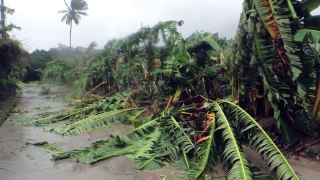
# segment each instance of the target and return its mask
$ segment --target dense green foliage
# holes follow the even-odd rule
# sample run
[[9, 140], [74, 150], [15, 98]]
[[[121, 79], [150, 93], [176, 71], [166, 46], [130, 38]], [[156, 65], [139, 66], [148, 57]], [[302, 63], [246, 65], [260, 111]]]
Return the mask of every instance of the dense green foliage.
[[27, 70], [26, 74], [24, 78], [24, 81], [31, 81], [40, 80], [42, 72], [41, 71], [45, 68], [47, 63], [52, 60], [52, 58], [48, 51], [36, 49], [36, 50], [31, 53], [28, 59], [28, 61], [26, 69]]
[[21, 79], [22, 79], [26, 72], [25, 66], [26, 64], [23, 60], [27, 54], [21, 46], [20, 42], [13, 40], [9, 39], [8, 31], [9, 32], [14, 29], [21, 29], [13, 24], [6, 25], [6, 15], [10, 13], [10, 15], [14, 13], [14, 9], [9, 8], [4, 5], [4, 0], [2, 0], [0, 8], [1, 18], [0, 35], [1, 33], [0, 44], [0, 126], [10, 114], [13, 108], [18, 102], [20, 98], [20, 94], [17, 92], [19, 85]]
[[[208, 104], [200, 109], [196, 107], [205, 103], [205, 99], [201, 99], [196, 98], [197, 103], [189, 104], [185, 100], [185, 107], [172, 106], [161, 113], [155, 113], [151, 116], [144, 118], [147, 114], [142, 114], [145, 108], [126, 108], [131, 98], [131, 94], [124, 96], [118, 93], [99, 102], [84, 108], [67, 110], [58, 114], [51, 115], [40, 118], [19, 121], [22, 124], [43, 126], [45, 130], [64, 135], [72, 135], [90, 131], [101, 128], [109, 127], [118, 123], [131, 123], [135, 124], [136, 128], [128, 133], [97, 142], [90, 147], [64, 152], [62, 150], [56, 151], [51, 145], [43, 144], [44, 148], [50, 147], [54, 159], [56, 160], [68, 158], [85, 163], [91, 164], [110, 157], [124, 155], [135, 160], [135, 167], [139, 169], [151, 169], [158, 168], [168, 163], [172, 163], [178, 168], [188, 171], [186, 178], [191, 179], [195, 179], [205, 174], [208, 166], [213, 165], [219, 160], [217, 155], [221, 156], [220, 161], [230, 168], [229, 178], [242, 176], [245, 179], [252, 179], [254, 174], [245, 156], [239, 143], [239, 139], [243, 139], [250, 140], [250, 144], [262, 157], [268, 161], [268, 167], [276, 172], [276, 175], [279, 179], [298, 178], [280, 151], [260, 125], [246, 112], [238, 106], [228, 101], [217, 101]], [[50, 127], [51, 123], [61, 122], [65, 121], [65, 125], [58, 127]], [[121, 103], [123, 106], [116, 106]]]
[[[27, 60], [28, 60], [27, 67], [26, 66], [27, 72], [24, 78], [24, 81], [33, 81], [41, 79], [43, 73], [48, 71], [48, 69], [52, 69], [59, 70], [55, 73], [63, 73], [63, 71], [67, 69], [62, 68], [58, 69], [53, 67], [46, 69], [47, 65], [54, 66], [55, 63], [49, 63], [51, 61], [55, 60], [56, 62], [59, 61], [60, 63], [68, 63], [69, 67], [83, 66], [84, 62], [88, 60], [98, 54], [99, 54], [100, 50], [93, 49], [97, 46], [95, 42], [91, 42], [87, 47], [80, 47], [72, 48], [66, 46], [60, 43], [57, 48], [51, 48], [47, 51], [42, 49], [41, 50], [37, 49], [32, 52]], [[42, 79], [46, 81], [57, 82], [64, 82], [64, 80], [60, 78], [55, 77], [52, 79], [45, 74]], [[76, 79], [70, 79], [70, 81], [76, 81]]]
[[[257, 119], [273, 116], [279, 131], [288, 142], [292, 141], [298, 133], [311, 134], [318, 126], [319, 119], [316, 115], [319, 111], [318, 105], [320, 93], [316, 93], [319, 82], [319, 68], [320, 60], [319, 55], [310, 43], [318, 43], [318, 32], [320, 29], [318, 22], [311, 20], [318, 16], [312, 16], [305, 6], [311, 1], [308, 0], [303, 2], [294, 0], [282, 1], [275, 0], [267, 1], [263, 0], [259, 1], [245, 0], [240, 22], [236, 38], [235, 49], [235, 56], [233, 64], [233, 99], [239, 99], [239, 103]], [[318, 109], [311, 113], [310, 109]]]
[[25, 73], [24, 63], [22, 61], [22, 57], [26, 55], [26, 53], [22, 48], [19, 42], [11, 40], [6, 40], [0, 39], [0, 58], [1, 56], [0, 65], [0, 100], [6, 99], [7, 97], [14, 96], [18, 87], [17, 83], [18, 83]]
[[[186, 179], [197, 179], [210, 172], [210, 167], [221, 161], [229, 171], [226, 179], [255, 179], [256, 174], [247, 159], [242, 147], [246, 142], [267, 162], [266, 164], [278, 179], [299, 179], [278, 147], [257, 121], [271, 117], [276, 121], [276, 129], [289, 144], [298, 134], [310, 135], [319, 128], [320, 114], [320, 91], [319, 68], [320, 62], [318, 45], [320, 28], [316, 17], [310, 15], [310, 11], [320, 4], [312, 0], [302, 1], [290, 0], [286, 1], [272, 0], [245, 0], [235, 41], [223, 39], [216, 34], [205, 32], [196, 32], [184, 39], [177, 29], [183, 25], [183, 21], [169, 21], [161, 22], [151, 27], [144, 27], [126, 37], [109, 41], [102, 52], [96, 56], [90, 56], [89, 52], [95, 44], [90, 45], [86, 55], [62, 57], [58, 56], [48, 63], [43, 71], [43, 79], [47, 81], [68, 83], [86, 92], [85, 98], [96, 98], [95, 94], [103, 95], [97, 102], [84, 104], [84, 107], [67, 110], [51, 115], [20, 121], [19, 124], [42, 126], [45, 130], [62, 135], [74, 135], [122, 123], [135, 125], [135, 129], [127, 133], [94, 143], [92, 146], [65, 152], [55, 150], [53, 146], [44, 143], [44, 147], [52, 151], [55, 160], [68, 158], [81, 162], [91, 164], [110, 157], [124, 155], [135, 160], [135, 166], [139, 169], [154, 169], [170, 163], [187, 171]], [[72, 27], [75, 4], [71, 4], [63, 18]], [[60, 123], [59, 127], [50, 126], [53, 123]], [[71, 47], [64, 52], [69, 55]]]
[[[97, 142], [90, 147], [64, 152], [54, 152], [54, 160], [69, 158], [89, 164], [114, 156], [125, 155], [135, 160], [135, 167], [141, 169], [151, 169], [160, 167], [168, 163], [174, 164], [178, 167], [188, 171], [187, 178], [195, 179], [209, 172], [208, 167], [221, 161], [229, 170], [228, 178], [232, 179], [238, 177], [249, 179], [255, 178], [255, 173], [246, 158], [242, 148], [242, 142], [250, 142], [252, 148], [268, 162], [267, 166], [274, 172], [279, 179], [299, 179], [277, 146], [263, 129], [245, 110], [230, 102], [219, 99], [230, 97], [231, 93], [230, 79], [232, 78], [232, 42], [225, 39], [220, 39], [217, 34], [212, 34], [205, 32], [197, 32], [185, 39], [177, 32], [177, 27], [182, 25], [183, 21], [168, 21], [159, 23], [152, 27], [144, 27], [125, 38], [109, 41], [101, 54], [87, 61], [81, 61], [66, 59], [59, 59], [49, 62], [43, 74], [45, 79], [58, 80], [62, 82], [72, 81], [81, 82], [81, 86], [88, 90], [98, 85], [99, 92], [108, 95], [96, 103], [80, 109], [69, 110], [53, 115], [21, 121], [21, 124], [42, 126], [45, 130], [64, 135], [73, 135], [111, 126], [120, 123], [133, 123], [136, 128], [128, 133]], [[52, 127], [50, 123], [65, 122], [59, 127]], [[159, 44], [161, 38], [164, 43], [161, 47]], [[88, 91], [87, 96], [94, 92]]]

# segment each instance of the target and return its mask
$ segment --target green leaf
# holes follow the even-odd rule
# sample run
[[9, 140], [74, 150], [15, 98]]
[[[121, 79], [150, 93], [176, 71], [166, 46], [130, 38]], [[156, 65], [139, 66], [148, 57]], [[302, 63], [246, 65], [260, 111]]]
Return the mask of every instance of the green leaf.
[[[150, 160], [152, 161], [148, 161], [144, 166], [143, 164], [143, 169], [149, 170], [153, 170], [161, 168], [161, 165], [155, 161], [154, 160]], [[136, 167], [139, 169], [141, 169], [141, 167]]]
[[[182, 133], [182, 136], [177, 138], [178, 140], [178, 142], [182, 147], [184, 153], [188, 153], [190, 150], [195, 149], [195, 146], [188, 135], [187, 135], [178, 123], [172, 115], [171, 117], [172, 123], [173, 123], [178, 132]], [[171, 123], [170, 121], [169, 123]]]
[[252, 173], [250, 170], [249, 163], [246, 159], [244, 153], [241, 151], [237, 141], [236, 136], [232, 127], [229, 121], [218, 103], [214, 103], [214, 108], [216, 112], [217, 130], [221, 130], [221, 132], [225, 147], [222, 155], [222, 159], [225, 165], [230, 163], [231, 167], [228, 173], [227, 179], [237, 179], [248, 180], [253, 179], [252, 177]]
[[87, 107], [83, 108], [81, 108], [70, 109], [57, 113], [58, 114], [48, 115], [49, 116], [35, 118], [23, 120], [19, 120], [17, 124], [21, 125], [30, 126], [32, 125], [36, 126], [40, 126], [44, 125], [58, 122], [62, 121], [67, 120], [72, 117], [79, 114], [85, 114], [90, 112], [95, 108], [98, 106], [94, 104]]
[[297, 42], [302, 42], [306, 41], [306, 37], [308, 32], [308, 30], [304, 29], [300, 29], [302, 30], [298, 30], [294, 37], [294, 40]]
[[303, 9], [307, 10], [307, 11], [311, 12], [316, 9], [320, 6], [320, 0], [307, 0], [303, 1], [302, 5]]
[[296, 42], [300, 42], [315, 43], [320, 43], [320, 31], [311, 29], [302, 29], [298, 30], [294, 37], [294, 39]]
[[138, 108], [134, 108], [130, 109], [126, 109], [116, 110], [99, 114], [97, 115], [92, 115], [86, 118], [67, 125], [61, 128], [57, 128], [53, 131], [55, 132], [62, 135], [80, 134], [81, 133], [91, 131], [100, 128], [104, 128], [114, 124], [123, 123], [124, 123], [129, 120], [133, 121], [136, 118], [144, 111], [144, 109]]
[[244, 110], [240, 107], [228, 101], [222, 100], [218, 102], [225, 105], [230, 109], [231, 117], [238, 120], [237, 124], [242, 127], [246, 127], [251, 126], [252, 131], [246, 131], [246, 135], [250, 136], [250, 143], [261, 156], [265, 160], [268, 162], [267, 164], [270, 170], [274, 170], [276, 173], [278, 179], [291, 179], [298, 180], [299, 178], [294, 171], [284, 156], [276, 145], [268, 135], [258, 123]]
[[92, 144], [92, 146], [82, 149], [74, 150], [61, 153], [57, 154], [53, 154], [53, 159], [58, 160], [67, 158], [89, 164], [91, 164], [110, 157], [124, 155], [128, 155], [129, 157], [134, 159], [144, 157], [149, 159], [154, 156], [149, 152], [154, 148], [154, 144], [160, 139], [160, 135], [158, 119], [150, 121], [139, 127], [131, 131], [124, 135], [120, 135], [109, 139], [104, 141], [98, 141]]

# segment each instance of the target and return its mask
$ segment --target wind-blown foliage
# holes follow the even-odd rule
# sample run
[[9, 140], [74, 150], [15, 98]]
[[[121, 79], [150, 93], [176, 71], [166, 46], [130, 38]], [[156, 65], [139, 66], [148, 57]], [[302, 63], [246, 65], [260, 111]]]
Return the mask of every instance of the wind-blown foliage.
[[24, 76], [25, 70], [23, 61], [23, 57], [27, 57], [27, 54], [18, 41], [0, 39], [0, 58], [1, 56], [0, 63], [0, 100], [4, 100], [5, 99], [16, 95], [16, 91], [18, 88], [18, 84], [19, 80]]
[[267, 165], [270, 169], [276, 171], [277, 179], [299, 179], [291, 167], [286, 159], [278, 148], [268, 135], [258, 123], [244, 110], [240, 107], [228, 101], [220, 101], [219, 103], [223, 105], [227, 105], [230, 116], [233, 119], [237, 119], [236, 123], [243, 128], [242, 132], [250, 136], [250, 145], [255, 148], [256, 151], [260, 154], [263, 159], [268, 161]]
[[236, 43], [235, 50], [236, 54], [233, 69], [233, 99], [239, 99], [241, 105], [258, 119], [273, 116], [277, 123], [277, 127], [279, 131], [288, 142], [292, 141], [295, 137], [291, 131], [298, 131], [309, 135], [313, 131], [312, 122], [317, 120], [311, 115], [310, 110], [316, 100], [309, 95], [315, 93], [317, 67], [319, 63], [316, 57], [319, 55], [306, 43], [318, 41], [316, 32], [320, 26], [316, 22], [317, 18], [310, 15], [310, 5], [304, 6], [309, 3], [314, 4], [310, 1], [307, 3], [294, 0], [283, 1], [273, 0], [244, 0], [243, 12], [236, 37]]
[[[83, 115], [87, 114], [91, 112], [96, 108], [97, 108], [97, 105], [94, 104], [94, 105], [87, 106], [89, 107], [71, 109], [63, 111], [57, 114], [50, 114], [43, 117], [34, 118], [32, 119], [21, 120], [16, 124], [19, 124], [27, 126], [40, 126], [58, 122], [70, 119], [75, 117], [75, 116], [80, 114]], [[79, 116], [78, 118], [80, 118]]]
[[[151, 138], [152, 138], [151, 134], [153, 135], [158, 134], [155, 139], [153, 137], [153, 141], [157, 140], [159, 136], [159, 129], [156, 128], [158, 124], [157, 120], [155, 119], [129, 132], [125, 135], [119, 136], [109, 139], [105, 141], [99, 141], [93, 144], [93, 146], [87, 148], [82, 150], [78, 150], [69, 152], [65, 152], [57, 155], [53, 158], [56, 160], [70, 157], [71, 159], [79, 161], [85, 163], [91, 164], [101, 160], [109, 157], [122, 155], [129, 154], [134, 154], [136, 153], [140, 155], [148, 151], [152, 145], [152, 141], [147, 142], [143, 142], [145, 136]], [[144, 157], [150, 157], [147, 155], [142, 155]], [[138, 141], [139, 137], [142, 137], [142, 141], [141, 139]]]
[[[200, 111], [193, 107], [167, 110], [160, 116], [145, 122], [131, 131], [125, 134], [112, 137], [106, 140], [95, 142], [91, 147], [64, 152], [53, 152], [53, 160], [69, 158], [81, 162], [91, 164], [110, 157], [124, 155], [135, 160], [135, 167], [139, 169], [151, 169], [158, 168], [167, 163], [180, 164], [179, 167], [183, 168], [188, 172], [186, 178], [191, 179], [196, 179], [204, 175], [207, 171], [207, 167], [215, 161], [217, 155], [221, 156], [221, 162], [229, 168], [228, 179], [253, 179], [254, 177], [249, 164], [242, 150], [238, 134], [232, 129], [239, 129], [244, 133], [239, 137], [243, 138], [247, 137], [253, 147], [267, 162], [268, 167], [276, 172], [278, 179], [298, 178], [286, 160], [284, 156], [266, 133], [252, 117], [241, 108], [228, 101], [221, 100], [211, 103]], [[114, 123], [125, 123], [124, 119], [129, 119], [125, 112], [136, 112], [134, 119], [144, 110], [138, 109], [121, 109], [104, 113], [84, 119], [68, 125], [62, 128], [62, 134], [76, 134], [108, 126]], [[189, 114], [193, 114], [191, 118], [195, 118], [199, 125], [186, 124]], [[200, 131], [197, 136], [193, 136]], [[121, 114], [122, 117], [116, 117]], [[218, 144], [215, 142], [224, 142]], [[202, 116], [203, 112], [206, 116]]]
[[244, 154], [241, 150], [236, 139], [236, 137], [233, 128], [232, 128], [230, 123], [219, 105], [219, 104], [215, 103], [214, 106], [216, 112], [217, 130], [221, 131], [223, 141], [222, 141], [225, 146], [222, 156], [223, 162], [226, 164], [230, 163], [231, 168], [228, 174], [228, 179], [242, 179], [246, 180], [248, 179], [252, 179], [252, 174], [249, 168], [249, 163], [246, 159]]
[[64, 14], [62, 18], [61, 19], [62, 22], [66, 21], [66, 24], [70, 26], [70, 33], [69, 35], [70, 39], [69, 46], [71, 49], [71, 40], [72, 26], [73, 22], [77, 25], [78, 25], [81, 18], [81, 16], [87, 16], [87, 12], [84, 12], [88, 9], [88, 5], [86, 1], [84, 0], [71, 0], [69, 6], [66, 2], [66, 0], [64, 0], [67, 10], [62, 10], [57, 13], [62, 13]]
[[95, 129], [108, 127], [109, 126], [114, 124], [125, 123], [129, 120], [133, 120], [137, 118], [144, 110], [142, 109], [122, 109], [120, 110], [116, 110], [108, 112], [106, 112], [96, 115], [92, 115], [86, 118], [67, 125], [65, 127], [54, 129], [55, 132], [62, 135], [80, 134], [81, 133], [91, 131]]
[[[161, 22], [152, 27], [144, 27], [124, 38], [110, 41], [100, 55], [91, 59], [82, 67], [78, 69], [76, 79], [86, 84], [86, 97], [90, 97], [99, 86], [99, 93], [107, 97], [91, 111], [79, 113], [83, 115], [80, 119], [71, 117], [69, 113], [47, 120], [45, 118], [27, 121], [26, 124], [36, 124], [69, 120], [65, 125], [51, 130], [62, 135], [74, 135], [99, 129], [122, 123], [135, 125], [135, 129], [127, 133], [96, 142], [91, 146], [66, 152], [54, 153], [54, 160], [69, 158], [81, 162], [91, 164], [110, 157], [124, 155], [134, 160], [137, 169], [155, 169], [167, 164], [172, 164], [187, 171], [186, 178], [191, 179], [201, 178], [211, 173], [210, 167], [220, 161], [228, 170], [227, 179], [255, 179], [255, 174], [242, 149], [243, 143], [249, 142], [250, 146], [262, 156], [270, 170], [276, 173], [277, 179], [299, 179], [279, 149], [254, 118], [260, 119], [266, 117], [273, 116], [285, 139], [289, 141], [293, 139], [292, 130], [302, 126], [305, 133], [310, 131], [311, 114], [304, 106], [313, 101], [312, 91], [317, 74], [311, 69], [318, 65], [313, 60], [318, 54], [312, 50], [312, 46], [304, 45], [302, 50], [300, 45], [293, 39], [296, 26], [290, 24], [299, 16], [288, 1], [255, 1], [245, 0], [234, 51], [235, 56], [232, 60], [231, 42], [220, 38], [215, 34], [204, 32], [197, 32], [185, 39], [177, 32], [177, 27], [182, 25], [183, 21], [171, 21]], [[233, 89], [232, 94], [239, 106], [222, 99], [230, 95], [231, 85]], [[54, 67], [65, 66], [56, 62], [52, 62]], [[301, 81], [306, 77], [310, 78], [311, 83]], [[165, 45], [159, 45], [161, 36]]]

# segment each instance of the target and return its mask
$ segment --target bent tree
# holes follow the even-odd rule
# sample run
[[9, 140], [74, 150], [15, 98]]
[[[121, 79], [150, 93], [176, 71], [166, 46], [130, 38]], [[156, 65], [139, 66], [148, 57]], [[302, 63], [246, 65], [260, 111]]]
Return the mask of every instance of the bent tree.
[[234, 47], [235, 55], [234, 59], [232, 93], [233, 99], [240, 99], [240, 105], [252, 113], [254, 117], [259, 119], [270, 116], [273, 116], [276, 121], [277, 127], [284, 137], [288, 142], [292, 141], [295, 137], [292, 131], [302, 132], [306, 134], [312, 134], [313, 130], [317, 129], [320, 120], [319, 115], [319, 81], [319, 66], [320, 60], [319, 55], [312, 46], [312, 43], [319, 43], [320, 31], [319, 16], [311, 16], [310, 12], [319, 7], [320, 2], [311, 0], [302, 1], [292, 0], [283, 1], [277, 0], [245, 0], [236, 37], [236, 41]]

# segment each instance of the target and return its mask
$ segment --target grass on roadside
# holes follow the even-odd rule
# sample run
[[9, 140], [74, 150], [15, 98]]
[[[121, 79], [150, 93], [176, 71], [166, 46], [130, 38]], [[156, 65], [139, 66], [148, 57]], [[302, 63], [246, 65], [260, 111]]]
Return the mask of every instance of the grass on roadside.
[[17, 105], [21, 98], [21, 92], [17, 92], [16, 96], [14, 96], [10, 97], [5, 100], [0, 102], [0, 126], [2, 125], [7, 118], [11, 113], [14, 107]]

